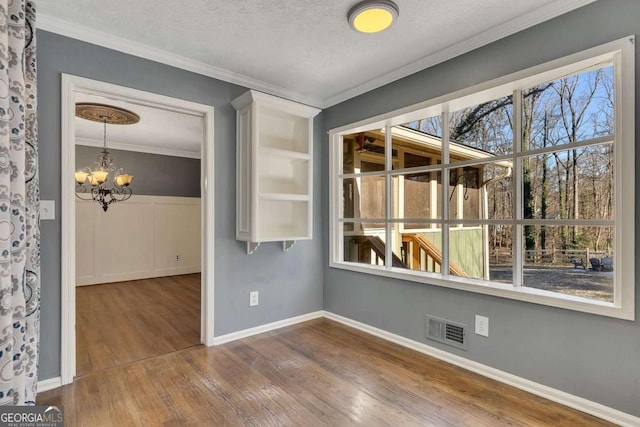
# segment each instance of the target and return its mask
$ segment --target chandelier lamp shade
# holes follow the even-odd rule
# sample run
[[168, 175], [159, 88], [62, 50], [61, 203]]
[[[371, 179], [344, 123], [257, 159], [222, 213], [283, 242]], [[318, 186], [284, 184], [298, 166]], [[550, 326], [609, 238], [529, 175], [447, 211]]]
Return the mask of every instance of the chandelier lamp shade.
[[113, 159], [107, 147], [107, 124], [123, 125], [139, 123], [140, 118], [136, 113], [119, 107], [95, 103], [76, 103], [76, 116], [85, 119], [103, 123], [103, 147], [95, 162], [75, 172], [76, 196], [82, 200], [93, 200], [106, 212], [112, 203], [129, 200], [133, 194], [130, 186], [133, 176], [125, 172]]

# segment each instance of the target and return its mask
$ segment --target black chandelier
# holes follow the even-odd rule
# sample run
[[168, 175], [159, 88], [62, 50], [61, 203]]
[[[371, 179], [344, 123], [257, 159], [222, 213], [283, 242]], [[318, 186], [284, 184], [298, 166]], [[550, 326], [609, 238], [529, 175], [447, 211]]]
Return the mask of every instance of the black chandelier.
[[136, 113], [117, 107], [94, 103], [76, 103], [76, 116], [89, 120], [102, 122], [104, 127], [103, 134], [103, 147], [95, 162], [75, 172], [76, 190], [76, 196], [82, 200], [92, 200], [98, 203], [106, 213], [109, 206], [116, 202], [128, 200], [132, 195], [132, 190], [130, 186], [133, 176], [126, 173], [113, 159], [107, 147], [106, 132], [107, 124], [133, 124], [139, 122], [139, 117]]

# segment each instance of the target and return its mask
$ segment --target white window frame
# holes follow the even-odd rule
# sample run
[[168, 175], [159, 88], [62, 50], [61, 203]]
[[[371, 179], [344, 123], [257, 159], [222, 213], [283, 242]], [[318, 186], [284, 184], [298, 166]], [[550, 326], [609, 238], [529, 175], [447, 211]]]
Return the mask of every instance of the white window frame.
[[[329, 130], [330, 154], [329, 166], [330, 176], [330, 267], [468, 291], [628, 320], [635, 320], [635, 80], [634, 35], [624, 38], [449, 94], [364, 120]], [[517, 272], [521, 271], [523, 261], [518, 249], [518, 239], [522, 239], [523, 222], [530, 224], [532, 220], [518, 220], [522, 215], [516, 215], [516, 219], [504, 221], [498, 220], [463, 221], [481, 224], [510, 223], [514, 225], [514, 285], [392, 267], [392, 245], [386, 245], [386, 266], [379, 266], [343, 261], [343, 222], [340, 218], [342, 210], [342, 136], [375, 129], [385, 129], [387, 147], [391, 146], [391, 127], [417, 120], [442, 114], [444, 119], [447, 113], [468, 105], [478, 104], [523, 90], [529, 87], [597, 66], [604, 61], [613, 61], [615, 85], [615, 127], [613, 136], [542, 149], [527, 151], [532, 155], [543, 152], [558, 151], [613, 140], [615, 162], [614, 249], [616, 264], [614, 271], [614, 301], [610, 303], [522, 286]], [[521, 169], [514, 162], [516, 209], [521, 209], [522, 185]], [[448, 258], [448, 238], [444, 238], [448, 224], [444, 223], [442, 236], [443, 272], [447, 272]], [[387, 218], [383, 219], [388, 237], [395, 221], [391, 215], [391, 198], [387, 195]], [[386, 191], [390, 195], [391, 175], [398, 173], [391, 169], [391, 150], [387, 149]], [[579, 220], [580, 225], [611, 226], [611, 221], [597, 220]], [[571, 220], [536, 220], [547, 225], [572, 225]], [[495, 157], [491, 162], [504, 158], [521, 161], [516, 142], [513, 156]], [[448, 188], [448, 175], [443, 161], [442, 172], [443, 188]], [[518, 117], [513, 131], [517, 141], [520, 139]], [[443, 144], [443, 160], [448, 157], [448, 144]], [[447, 126], [443, 126], [443, 141], [448, 141]], [[355, 222], [377, 222], [373, 219], [356, 219]], [[448, 207], [444, 202], [443, 214], [446, 219]]]

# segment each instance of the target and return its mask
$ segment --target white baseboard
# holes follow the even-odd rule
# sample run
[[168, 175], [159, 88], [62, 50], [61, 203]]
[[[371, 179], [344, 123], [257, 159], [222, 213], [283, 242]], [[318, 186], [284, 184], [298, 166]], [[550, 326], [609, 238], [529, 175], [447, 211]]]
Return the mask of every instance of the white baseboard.
[[61, 377], [56, 377], [47, 379], [39, 381], [38, 380], [37, 387], [37, 391], [38, 393], [43, 392], [50, 390], [56, 389], [62, 385]]
[[153, 271], [136, 272], [130, 273], [114, 274], [96, 277], [77, 277], [77, 287], [121, 282], [148, 279], [178, 275], [201, 273], [201, 265], [194, 265], [192, 266], [161, 269]]
[[255, 335], [292, 325], [310, 320], [316, 319], [324, 316], [324, 311], [317, 311], [298, 316], [293, 317], [243, 330], [215, 337], [213, 342], [215, 346], [223, 344]]
[[640, 418], [606, 406], [517, 376], [471, 360], [389, 332], [324, 310], [323, 316], [327, 318], [378, 337], [425, 354], [487, 377], [561, 404], [622, 426], [640, 426]]
[[[215, 337], [213, 341], [213, 345], [219, 345], [310, 320], [324, 317], [359, 330], [457, 366], [550, 400], [622, 426], [640, 426], [640, 418], [606, 406], [541, 384], [436, 348], [369, 325], [331, 312], [321, 310], [239, 331]], [[38, 382], [38, 392], [50, 390], [61, 386], [61, 377], [56, 377]]]

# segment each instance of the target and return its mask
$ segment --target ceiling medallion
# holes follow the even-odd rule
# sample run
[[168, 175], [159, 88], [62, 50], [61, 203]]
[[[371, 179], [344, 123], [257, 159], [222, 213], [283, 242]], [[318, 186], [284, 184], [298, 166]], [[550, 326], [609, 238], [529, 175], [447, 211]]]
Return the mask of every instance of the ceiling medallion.
[[85, 119], [98, 122], [103, 123], [105, 117], [108, 118], [108, 124], [119, 124], [121, 125], [138, 123], [140, 119], [139, 115], [129, 110], [123, 108], [97, 103], [76, 103], [76, 116]]

